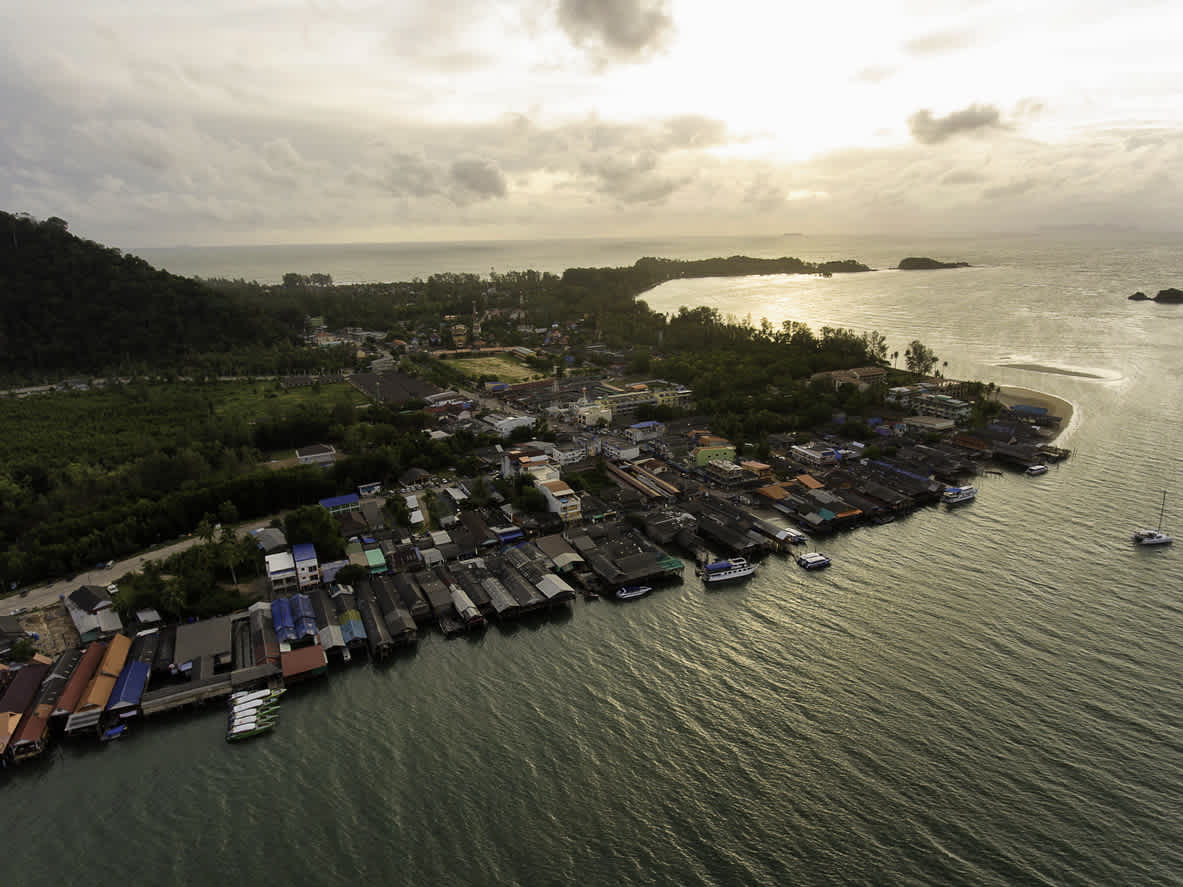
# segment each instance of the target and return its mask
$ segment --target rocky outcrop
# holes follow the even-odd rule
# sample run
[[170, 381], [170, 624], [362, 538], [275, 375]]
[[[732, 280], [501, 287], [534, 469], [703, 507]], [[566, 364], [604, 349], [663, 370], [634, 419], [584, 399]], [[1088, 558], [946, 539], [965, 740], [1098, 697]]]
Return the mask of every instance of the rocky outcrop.
[[1139, 291], [1128, 297], [1128, 300], [1137, 301], [1154, 301], [1159, 303], [1178, 304], [1183, 303], [1183, 290], [1175, 288], [1160, 290], [1154, 297], [1150, 297], [1143, 292]]
[[968, 262], [942, 262], [926, 257], [909, 257], [900, 261], [899, 265], [897, 266], [899, 270], [930, 270], [971, 267]]

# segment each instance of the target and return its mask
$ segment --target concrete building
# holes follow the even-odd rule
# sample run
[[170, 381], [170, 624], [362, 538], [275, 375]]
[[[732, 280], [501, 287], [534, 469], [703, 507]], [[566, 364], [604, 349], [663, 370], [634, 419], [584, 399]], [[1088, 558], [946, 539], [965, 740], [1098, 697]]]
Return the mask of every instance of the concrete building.
[[291, 594], [299, 589], [298, 577], [294, 557], [290, 551], [281, 551], [265, 556], [265, 567], [269, 583], [273, 594]]
[[309, 465], [313, 464], [325, 466], [331, 465], [335, 462], [336, 452], [333, 446], [325, 444], [313, 444], [296, 450], [298, 463], [302, 465]]
[[296, 544], [292, 548], [292, 555], [296, 572], [298, 588], [302, 590], [319, 585], [321, 581], [321, 573], [317, 555], [313, 544]]
[[540, 482], [537, 486], [547, 500], [549, 512], [557, 514], [566, 524], [577, 523], [581, 518], [581, 501], [564, 481], [557, 480]]

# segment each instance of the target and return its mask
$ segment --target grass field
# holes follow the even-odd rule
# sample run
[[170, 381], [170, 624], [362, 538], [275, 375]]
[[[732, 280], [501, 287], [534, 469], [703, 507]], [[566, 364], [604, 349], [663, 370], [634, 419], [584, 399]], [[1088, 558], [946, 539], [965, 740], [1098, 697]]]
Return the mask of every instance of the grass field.
[[497, 380], [511, 384], [541, 377], [537, 371], [507, 356], [501, 355], [486, 356], [447, 360], [447, 366], [475, 379], [484, 376], [495, 376]]

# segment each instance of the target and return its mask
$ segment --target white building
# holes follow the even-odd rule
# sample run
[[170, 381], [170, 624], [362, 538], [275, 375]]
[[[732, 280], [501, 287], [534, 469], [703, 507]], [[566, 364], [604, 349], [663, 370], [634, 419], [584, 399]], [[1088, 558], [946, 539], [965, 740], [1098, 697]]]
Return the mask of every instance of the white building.
[[542, 492], [548, 503], [548, 511], [556, 514], [566, 523], [575, 523], [581, 519], [581, 500], [565, 482], [558, 480], [539, 482], [536, 487]]
[[288, 551], [280, 551], [265, 557], [265, 566], [269, 583], [273, 592], [279, 594], [289, 594], [297, 591], [299, 586], [295, 562], [292, 553]]

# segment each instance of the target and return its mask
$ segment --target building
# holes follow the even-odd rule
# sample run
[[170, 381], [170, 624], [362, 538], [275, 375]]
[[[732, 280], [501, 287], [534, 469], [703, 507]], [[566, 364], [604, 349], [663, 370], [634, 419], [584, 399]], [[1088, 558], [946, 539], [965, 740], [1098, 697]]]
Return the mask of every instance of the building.
[[88, 643], [96, 639], [108, 637], [122, 630], [123, 625], [106, 588], [98, 586], [81, 586], [65, 598], [63, 602], [80, 636], [81, 643]]
[[335, 462], [336, 454], [335, 448], [326, 444], [312, 444], [296, 450], [298, 463], [302, 465], [314, 465], [329, 466]]
[[648, 420], [631, 425], [623, 430], [624, 436], [635, 443], [640, 443], [650, 440], [660, 439], [664, 436], [666, 429], [664, 424], [655, 420]]
[[612, 436], [602, 438], [599, 442], [600, 453], [606, 458], [621, 461], [639, 458], [640, 454], [639, 446], [634, 442], [625, 438]]
[[836, 464], [839, 460], [839, 454], [832, 448], [814, 443], [806, 445], [795, 445], [790, 448], [789, 456], [801, 463], [813, 467], [823, 467]]
[[333, 515], [350, 512], [360, 512], [360, 499], [356, 492], [335, 497], [319, 500], [319, 504]]
[[292, 553], [297, 580], [297, 587], [303, 589], [319, 585], [321, 581], [321, 572], [315, 548], [311, 543], [293, 545]]
[[567, 484], [560, 480], [540, 482], [537, 487], [543, 494], [548, 504], [548, 511], [558, 515], [563, 522], [568, 524], [578, 522], [581, 518], [581, 500]]
[[917, 414], [935, 416], [952, 420], [959, 423], [967, 422], [971, 415], [971, 405], [965, 401], [943, 394], [928, 392], [912, 397], [911, 407]]
[[264, 557], [267, 576], [273, 595], [288, 594], [296, 591], [299, 587], [298, 577], [294, 557], [290, 551], [281, 551]]

